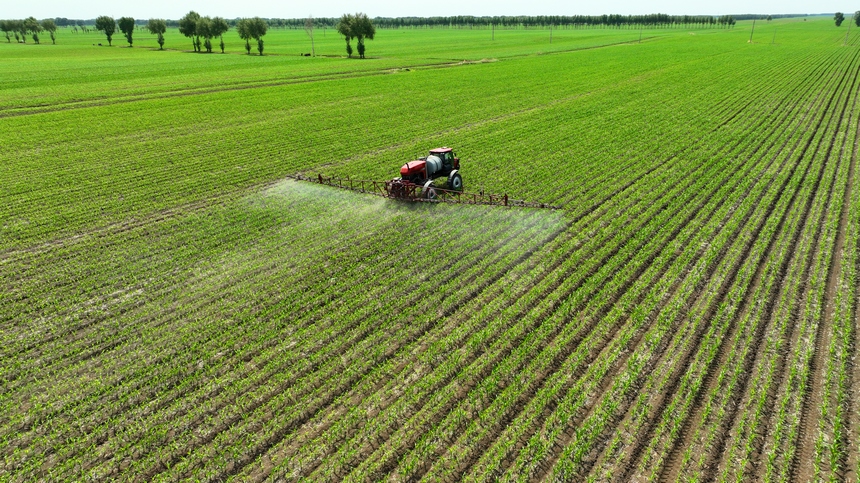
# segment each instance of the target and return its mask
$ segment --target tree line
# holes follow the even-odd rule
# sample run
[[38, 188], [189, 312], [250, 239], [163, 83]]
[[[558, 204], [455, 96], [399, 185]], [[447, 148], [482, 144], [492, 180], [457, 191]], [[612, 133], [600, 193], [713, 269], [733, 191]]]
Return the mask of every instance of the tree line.
[[770, 21], [774, 19], [789, 18], [808, 17], [808, 14], [771, 14], [767, 15], [757, 14], [736, 14], [732, 16], [738, 21], [751, 20], [765, 20]]
[[[216, 38], [220, 39], [220, 47], [223, 54], [224, 48], [223, 34], [227, 32], [230, 27], [226, 20], [220, 17], [202, 17], [196, 12], [192, 10], [178, 21], [179, 32], [191, 40], [194, 52], [201, 52], [204, 46], [209, 54], [212, 52], [212, 39]], [[153, 23], [158, 23], [159, 29], [167, 23], [162, 19], [150, 19], [147, 25], [151, 32]], [[201, 36], [204, 40], [201, 45]]]
[[30, 34], [34, 43], [39, 44], [40, 40], [39, 34], [45, 31], [49, 33], [52, 43], [56, 44], [56, 36], [57, 26], [54, 20], [50, 19], [45, 19], [40, 22], [33, 17], [22, 20], [0, 20], [0, 29], [4, 34], [7, 40], [7, 43], [11, 43], [11, 39], [13, 35], [17, 43], [26, 43], [27, 37]]
[[[191, 40], [194, 52], [202, 52], [205, 47], [207, 53], [211, 53], [213, 49], [212, 39], [220, 38], [220, 49], [223, 54], [225, 49], [223, 35], [232, 27], [228, 21], [220, 17], [205, 17], [194, 11], [190, 12], [177, 21], [178, 31]], [[373, 21], [364, 13], [344, 14], [335, 25], [336, 30], [345, 37], [347, 54], [350, 58], [353, 52], [351, 41], [356, 39], [359, 58], [365, 58], [365, 40], [373, 40], [376, 31]], [[265, 19], [254, 17], [255, 18], [240, 19], [233, 24], [240, 38], [245, 41], [245, 50], [250, 56], [251, 50], [251, 40], [255, 41], [259, 55], [263, 55], [264, 49], [263, 37], [267, 32], [269, 25]], [[123, 34], [131, 48], [133, 45], [133, 33], [137, 23], [132, 17], [122, 17], [117, 20], [109, 16], [101, 16], [95, 19], [95, 29], [104, 33], [110, 46], [117, 27]], [[169, 23], [163, 19], [149, 19], [144, 27], [156, 36], [161, 51], [164, 45], [164, 35]], [[313, 42], [314, 18], [304, 19], [304, 28]]]
[[[610, 14], [595, 16], [576, 15], [572, 16], [555, 15], [545, 16], [449, 16], [427, 17], [375, 17], [370, 20], [379, 28], [454, 27], [462, 28], [495, 26], [501, 28], [532, 27], [586, 27], [609, 26], [688, 26], [701, 25], [708, 26], [729, 24], [741, 20], [764, 19], [765, 15], [742, 14], [724, 15], [719, 17], [700, 15], [672, 15], [655, 13], [646, 15], [628, 15]], [[262, 18], [269, 28], [300, 29], [305, 28], [306, 18]], [[85, 28], [95, 23], [94, 19], [84, 20], [58, 17], [53, 20], [57, 26]], [[319, 17], [313, 19], [316, 28], [336, 28], [343, 17]], [[178, 28], [182, 19], [165, 19], [165, 25], [169, 28]], [[243, 19], [224, 19], [230, 28], [236, 28]], [[773, 18], [782, 18], [804, 16], [799, 14], [770, 15]], [[145, 28], [149, 21], [142, 19], [135, 19], [135, 25]]]
[[727, 15], [718, 17], [702, 15], [670, 15], [658, 14], [634, 15], [608, 14], [596, 16], [581, 15], [567, 16], [556, 15], [550, 16], [459, 16], [378, 18], [373, 19], [374, 23], [381, 28], [432, 28], [436, 27], [461, 28], [522, 28], [569, 27], [573, 28], [643, 26], [647, 27], [700, 26], [730, 26], [735, 24], [735, 16]]
[[[180, 33], [191, 40], [194, 52], [201, 52], [204, 47], [207, 53], [212, 53], [212, 39], [216, 38], [220, 39], [219, 47], [223, 54], [225, 50], [223, 36], [231, 27], [235, 28], [240, 38], [245, 41], [245, 50], [250, 56], [251, 48], [251, 40], [255, 41], [259, 55], [263, 55], [264, 49], [264, 42], [263, 37], [269, 28], [266, 21], [259, 17], [239, 19], [231, 24], [226, 19], [219, 17], [200, 16], [196, 11], [191, 11], [177, 22]], [[152, 22], [158, 22], [159, 28], [167, 22], [162, 19], [148, 21], [147, 27], [151, 29]]]
[[[611, 27], [630, 26], [691, 26], [695, 25], [710, 26], [718, 25], [722, 26], [733, 25], [742, 18], [732, 15], [725, 15], [720, 17], [683, 15], [678, 17], [665, 14], [635, 15], [606, 15], [597, 16], [449, 16], [427, 17], [376, 17], [371, 19], [374, 25], [383, 29], [414, 28], [488, 28], [492, 26], [498, 28], [595, 27], [607, 26]], [[265, 19], [274, 28], [300, 29], [304, 27], [305, 19], [274, 19]], [[314, 18], [316, 25], [335, 29], [343, 17], [339, 18]], [[748, 15], [742, 19], [752, 19]], [[775, 14], [774, 18], [784, 17]]]
[[[220, 39], [219, 49], [224, 53], [225, 47], [223, 36], [230, 28], [228, 21], [220, 17], [211, 18], [207, 16], [203, 17], [195, 11], [191, 11], [175, 23], [180, 33], [190, 39], [194, 52], [201, 52], [205, 48], [208, 54], [213, 50], [212, 39]], [[135, 19], [128, 17], [122, 17], [117, 20], [109, 16], [101, 16], [95, 19], [95, 29], [104, 33], [109, 44], [112, 45], [113, 36], [118, 28], [123, 34], [131, 48], [133, 45], [133, 33], [138, 23]], [[256, 39], [258, 46], [258, 50], [261, 56], [263, 52], [263, 43], [262, 36], [266, 34], [267, 26], [266, 22], [258, 17], [250, 19], [240, 19], [235, 25], [241, 39], [246, 40], [246, 50], [250, 53], [249, 39]], [[156, 35], [160, 50], [163, 50], [165, 41], [164, 36], [169, 24], [168, 20], [152, 18], [148, 20], [144, 26], [151, 34]]]

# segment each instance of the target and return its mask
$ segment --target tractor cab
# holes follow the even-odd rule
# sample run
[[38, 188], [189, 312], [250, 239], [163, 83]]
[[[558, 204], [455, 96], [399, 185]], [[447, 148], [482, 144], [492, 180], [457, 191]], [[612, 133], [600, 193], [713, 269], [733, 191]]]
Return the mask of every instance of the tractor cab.
[[453, 169], [459, 169], [459, 160], [451, 148], [444, 147], [430, 150], [429, 155], [431, 156], [435, 156], [441, 159], [445, 170], [449, 171]]

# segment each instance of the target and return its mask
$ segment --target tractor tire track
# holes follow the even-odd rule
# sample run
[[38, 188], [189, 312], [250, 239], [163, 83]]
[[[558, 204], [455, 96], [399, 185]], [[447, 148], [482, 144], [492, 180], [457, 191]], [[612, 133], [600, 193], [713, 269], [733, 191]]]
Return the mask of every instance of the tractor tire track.
[[[572, 433], [568, 432], [563, 440], [556, 444], [555, 447], [556, 454], [554, 459], [548, 461], [546, 464], [542, 465], [543, 469], [543, 473], [538, 473], [532, 480], [538, 480], [542, 479], [546, 476], [553, 465], [553, 461], [558, 458], [561, 450], [573, 436]], [[725, 257], [728, 247], [724, 247], [716, 259], [721, 260]], [[776, 205], [779, 198], [775, 197], [769, 208], [772, 211]], [[786, 180], [779, 192], [783, 191], [791, 177], [791, 175], [786, 178]], [[739, 229], [747, 224], [746, 220], [742, 224], [738, 225]], [[752, 217], [752, 212], [749, 212], [746, 217], [748, 220], [751, 215]], [[762, 191], [760, 197], [765, 195], [766, 191]], [[761, 223], [763, 224], [767, 217], [763, 217]], [[774, 179], [769, 179], [768, 184], [772, 183]], [[760, 225], [758, 230], [760, 230], [762, 225]], [[716, 269], [716, 263], [713, 268]], [[706, 279], [711, 278], [708, 275]], [[722, 292], [726, 292], [724, 288]], [[688, 302], [685, 306], [689, 306]], [[797, 168], [795, 166], [792, 170]], [[695, 298], [696, 294], [692, 297]]]
[[[652, 406], [656, 409], [650, 411], [644, 434], [638, 437], [630, 453], [630, 463], [615, 477], [619, 481], [624, 481], [629, 479], [635, 467], [634, 461], [640, 460], [645, 446], [650, 440], [656, 428], [660, 414], [668, 403], [667, 399], [673, 395], [683, 373], [698, 348], [705, 329], [704, 324], [693, 336], [693, 342], [691, 342], [671, 375], [666, 389], [656, 396], [657, 400]], [[779, 189], [778, 195], [768, 207], [743, 248], [741, 254], [734, 263], [718, 292], [714, 302], [706, 310], [703, 320], [707, 320], [712, 317], [720, 303], [724, 300], [727, 294], [729, 285], [734, 282], [740, 269], [750, 254], [753, 246], [766, 222], [773, 212], [800, 163], [791, 166], [791, 172]], [[804, 180], [808, 174], [810, 166], [808, 164], [802, 175]], [[798, 191], [791, 193], [790, 202], [793, 203]], [[812, 141], [811, 137], [803, 152], [808, 148]], [[782, 213], [780, 225], [786, 216]], [[818, 122], [820, 126], [824, 115]]]
[[[858, 343], [858, 327], [860, 327], [860, 293], [856, 287], [844, 287], [850, 294], [850, 319], [854, 322], [850, 332], [849, 345], [849, 350], [852, 356], [849, 362], [845, 416], [845, 426], [847, 430], [847, 454], [842, 468], [844, 481], [860, 481], [860, 449], [857, 442], [860, 441], [860, 413], [857, 402], [860, 398], [860, 363], [856, 363], [860, 357], [860, 343]], [[856, 232], [858, 226], [857, 209], [858, 190], [855, 190], [854, 182], [857, 178], [855, 174], [860, 143], [860, 123], [858, 123], [854, 145], [851, 152], [852, 175], [849, 187], [852, 196], [846, 198], [846, 203], [849, 207], [847, 224], [853, 225], [852, 230]], [[860, 268], [860, 257], [856, 257], [860, 250], [860, 245], [849, 246], [845, 249], [854, 252], [855, 260], [854, 272], [855, 276]], [[847, 283], [854, 281], [849, 279]]]
[[[755, 368], [760, 366], [761, 360], [764, 356], [761, 350], [756, 349], [751, 361], [746, 361], [744, 366], [749, 368], [743, 373], [747, 376], [742, 378], [740, 382], [741, 386], [740, 391], [734, 395], [738, 405], [731, 407], [727, 419], [729, 423], [725, 431], [721, 433], [704, 466], [706, 470], [704, 476], [706, 481], [715, 478], [717, 470], [722, 467], [719, 463], [723, 456], [732, 432], [738, 423], [742, 412], [740, 411], [741, 399], [745, 397], [749, 383], [754, 379]], [[765, 327], [772, 325], [777, 309], [776, 301], [780, 298], [777, 294], [768, 305], [765, 320], [769, 321]], [[788, 274], [789, 258], [782, 263], [778, 275], [782, 281]], [[756, 347], [760, 347], [766, 337], [763, 335], [755, 341]], [[779, 292], [784, 292], [787, 288], [779, 287]], [[753, 463], [757, 462], [757, 457], [753, 456]], [[781, 368], [776, 371], [781, 373]], [[821, 128], [819, 124], [816, 130]], [[815, 139], [811, 137], [810, 142]], [[784, 360], [780, 364], [784, 364]]]
[[[679, 315], [670, 330], [670, 333], [675, 333], [680, 327], [678, 320], [686, 317], [686, 312], [692, 305], [694, 300], [698, 297], [704, 287], [697, 287], [696, 291], [691, 294], [689, 298], [683, 305], [686, 309]], [[728, 245], [720, 250], [707, 274], [703, 278], [703, 282], [712, 278], [719, 265], [725, 258], [728, 253]], [[647, 365], [651, 368], [643, 371], [647, 373], [655, 367], [659, 358], [662, 357], [662, 351], [666, 350], [668, 342], [667, 340], [662, 347], [655, 352], [654, 359]], [[560, 451], [571, 441], [574, 436], [574, 432], [568, 431], [560, 442], [555, 445], [555, 451]], [[647, 318], [652, 321], [666, 306], [671, 301], [671, 297], [667, 297], [661, 303]], [[550, 471], [553, 465], [550, 461], [548, 464], [543, 465], [543, 473], [531, 480], [538, 481], [546, 476]], [[741, 230], [752, 216], [752, 211], [749, 211], [744, 217], [744, 221], [738, 225], [738, 230]], [[682, 280], [680, 280], [673, 285], [671, 293], [675, 295], [680, 287]], [[700, 259], [705, 254], [705, 249], [701, 248], [696, 255], [696, 259]], [[631, 346], [636, 347], [644, 334], [644, 332], [635, 339]], [[591, 464], [584, 467], [582, 472], [588, 472], [597, 461], [595, 459]], [[764, 197], [768, 189], [760, 191], [759, 199]], [[632, 399], [629, 397], [624, 406], [628, 406], [632, 403]], [[606, 443], [607, 437], [602, 436], [597, 439]], [[617, 367], [613, 372], [621, 369], [623, 365], [619, 363]], [[602, 391], [607, 387], [609, 382], [607, 381], [604, 385]], [[610, 427], [606, 430], [611, 431], [616, 427]], [[589, 415], [585, 415], [579, 420], [583, 420]], [[778, 198], [774, 198], [774, 205]], [[559, 459], [557, 455], [553, 461]], [[627, 410], [621, 409], [622, 413]]]
[[[849, 167], [849, 181], [845, 188], [845, 195], [840, 215], [840, 219], [828, 266], [827, 284], [823, 302], [816, 317], [821, 320], [815, 333], [809, 378], [805, 383], [808, 390], [801, 405], [800, 430], [797, 441], [798, 449], [792, 462], [791, 479], [809, 479], [816, 473], [811, 467], [814, 457], [815, 433], [818, 428], [816, 423], [821, 407], [827, 352], [833, 332], [833, 319], [838, 278], [841, 272], [841, 253], [844, 247], [847, 229], [848, 205], [851, 193], [851, 184], [855, 167], [853, 161]], [[824, 160], [829, 161], [849, 102], [845, 101], [843, 105], [834, 133], [827, 147]], [[823, 234], [826, 217], [823, 218], [815, 236], [819, 246], [823, 241]], [[854, 93], [860, 71], [855, 70], [849, 92]], [[842, 162], [842, 156], [837, 156], [837, 169]], [[833, 194], [832, 190], [825, 206], [829, 206]], [[855, 93], [853, 105], [857, 105], [857, 97]]]
[[155, 93], [142, 93], [119, 97], [107, 96], [86, 100], [75, 100], [39, 106], [0, 109], [0, 119], [7, 118], [29, 116], [55, 112], [119, 105], [144, 101], [187, 97], [221, 93], [229, 91], [239, 91], [302, 84], [387, 75], [391, 74], [392, 70], [405, 68], [414, 69], [449, 68], [483, 62], [452, 62], [448, 60], [441, 60], [437, 62], [425, 63], [395, 67], [388, 66], [377, 70], [360, 72], [348, 71], [320, 74], [275, 81], [268, 80], [256, 81], [234, 81], [227, 85], [200, 88], [186, 87], [180, 89]]
[[[724, 343], [720, 348], [719, 353], [711, 369], [707, 373], [706, 378], [701, 390], [695, 399], [691, 413], [684, 423], [679, 437], [672, 446], [661, 474], [660, 481], [676, 481], [681, 473], [681, 467], [683, 450], [691, 446], [694, 432], [692, 426], [700, 421], [704, 410], [702, 396], [711, 392], [717, 383], [717, 372], [714, 368], [723, 367], [727, 362], [730, 347]], [[803, 126], [804, 120], [797, 123], [792, 132], [785, 140], [773, 153], [774, 160], [782, 153], [795, 133]], [[760, 264], [757, 268], [748, 293], [752, 293], [761, 283], [764, 266]], [[736, 320], [742, 320], [751, 308], [746, 303], [737, 313]], [[760, 343], [764, 328], [763, 324], [756, 330], [756, 334], [752, 339]], [[736, 324], [732, 324], [732, 328], [725, 336], [725, 340], [734, 340]], [[801, 88], [803, 84], [798, 84], [784, 99], [789, 99]], [[729, 403], [730, 411], [737, 408], [738, 397], [733, 398], [734, 403]], [[774, 142], [763, 151], [770, 155]], [[748, 353], [748, 357], [754, 357], [757, 352], [755, 348]], [[825, 69], [819, 73], [818, 79], [824, 78]], [[750, 367], [751, 361], [747, 360], [744, 367]], [[770, 302], [766, 311], [770, 313], [772, 302]], [[817, 104], [821, 94], [820, 93], [813, 102]], [[804, 119], [812, 112], [807, 111]], [[780, 282], [776, 282], [776, 287], [780, 287]], [[772, 292], [769, 300], [774, 300]], [[780, 275], [784, 276], [785, 272], [781, 270]]]
[[[768, 391], [767, 396], [768, 405], [773, 408], [776, 403], [779, 394], [784, 392], [788, 376], [788, 361], [791, 356], [791, 348], [796, 346], [800, 333], [800, 323], [795, 321], [784, 336], [786, 344], [781, 350], [776, 362], [776, 372], [779, 376], [777, 381], [772, 384]], [[755, 478], [763, 478], [766, 472], [766, 465], [762, 460], [762, 456], [777, 417], [777, 413], [771, 412], [760, 431], [762, 435], [762, 446], [757, 448], [751, 459], [753, 464], [751, 471], [755, 474]], [[811, 250], [804, 271], [802, 286], [803, 293], [797, 296], [805, 300], [808, 290], [808, 277], [814, 258], [812, 253], [816, 250]], [[828, 102], [825, 112], [829, 112], [831, 103], [840, 96], [838, 87]], [[840, 83], [846, 83], [849, 73], [845, 72], [840, 78]], [[845, 107], [840, 112], [839, 126], [844, 116]], [[818, 132], [821, 128], [821, 122], [811, 132]], [[815, 149], [819, 149], [824, 139], [823, 135]], [[859, 54], [855, 54], [852, 63], [856, 61]], [[856, 76], [852, 81], [853, 86], [856, 82]], [[825, 166], [822, 162], [822, 171]], [[809, 138], [811, 143], [814, 138]], [[832, 149], [832, 144], [828, 149]]]

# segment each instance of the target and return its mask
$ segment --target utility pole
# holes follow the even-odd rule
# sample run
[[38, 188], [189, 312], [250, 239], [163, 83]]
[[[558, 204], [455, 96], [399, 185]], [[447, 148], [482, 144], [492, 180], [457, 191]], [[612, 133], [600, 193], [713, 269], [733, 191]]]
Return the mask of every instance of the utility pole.
[[640, 32], [638, 44], [639, 42], [641, 45], [642, 33], [642, 32], [644, 24], [645, 23], [641, 24], [640, 25]]
[[312, 45], [312, 51], [311, 56], [315, 57], [314, 34], [314, 26], [313, 17], [309, 16], [305, 22], [305, 29], [306, 33], [310, 38]]
[[491, 40], [495, 41], [494, 40], [494, 24], [491, 24], [492, 36]]
[[748, 42], [748, 43], [752, 43], [752, 39], [755, 25], [755, 19], [753, 19], [753, 22], [751, 31], [750, 38]]
[[849, 22], [848, 27], [848, 29], [846, 33], [846, 36], [843, 42], [843, 46], [845, 46], [847, 42], [850, 32], [850, 28], [851, 22]]
[[[550, 26], [550, 45], [552, 42], [552, 23]], [[850, 26], [849, 27], [850, 29]]]
[[776, 30], [775, 28], [772, 40], [772, 44], [774, 44], [775, 40]]

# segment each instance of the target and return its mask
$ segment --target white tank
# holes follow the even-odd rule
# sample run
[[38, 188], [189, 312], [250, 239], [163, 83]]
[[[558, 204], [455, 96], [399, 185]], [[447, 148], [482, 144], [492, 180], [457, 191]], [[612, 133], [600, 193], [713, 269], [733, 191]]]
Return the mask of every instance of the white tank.
[[443, 168], [443, 163], [440, 157], [433, 155], [431, 155], [426, 158], [426, 163], [427, 173], [428, 177], [442, 170]]

